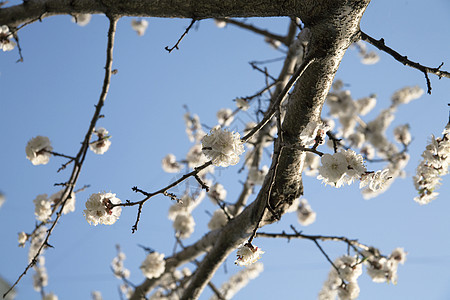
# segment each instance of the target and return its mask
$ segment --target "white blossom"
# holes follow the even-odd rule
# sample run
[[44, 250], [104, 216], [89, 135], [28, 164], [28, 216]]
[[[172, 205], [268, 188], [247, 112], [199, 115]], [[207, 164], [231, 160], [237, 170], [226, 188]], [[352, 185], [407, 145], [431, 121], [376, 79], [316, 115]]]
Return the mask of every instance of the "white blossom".
[[[188, 152], [186, 156], [186, 159], [188, 163], [189, 168], [194, 168], [202, 165], [208, 161], [207, 157], [204, 154], [202, 150], [202, 146], [201, 144], [197, 144], [193, 146], [192, 146]], [[213, 173], [214, 171], [214, 166], [210, 166], [199, 172], [199, 175], [203, 175], [209, 172], [209, 173]]]
[[43, 298], [43, 300], [58, 300], [58, 297], [52, 292], [48, 294], [46, 294]]
[[215, 230], [223, 227], [228, 223], [228, 219], [225, 213], [222, 209], [217, 209], [213, 214], [208, 224], [208, 228], [211, 230]]
[[15, 47], [16, 43], [12, 41], [11, 42], [12, 34], [9, 30], [9, 27], [5, 25], [1, 25], [3, 26], [0, 26], [0, 49], [1, 49], [6, 52], [6, 51], [10, 51]]
[[239, 109], [243, 111], [247, 111], [248, 110], [250, 106], [247, 100], [246, 100], [242, 98], [236, 98], [235, 101], [236, 101], [236, 105]]
[[153, 252], [149, 254], [148, 254], [144, 261], [142, 263], [140, 267], [141, 270], [144, 275], [145, 276], [150, 279], [153, 278], [157, 278], [161, 276], [164, 272], [165, 270], [165, 265], [166, 263], [164, 259], [164, 254], [161, 254], [157, 252]]
[[448, 129], [450, 126], [448, 124], [443, 132], [443, 138], [436, 138], [432, 135], [430, 143], [427, 145], [425, 150], [422, 154], [423, 159], [419, 164], [416, 170], [416, 174], [413, 178], [415, 187], [419, 194], [419, 195], [413, 199], [421, 205], [427, 204], [436, 198], [438, 194], [435, 190], [441, 184], [442, 176], [448, 174], [448, 169], [450, 162], [450, 134]]
[[43, 222], [47, 221], [50, 217], [52, 213], [52, 210], [51, 203], [47, 197], [47, 194], [39, 194], [33, 201], [35, 205], [35, 211], [36, 219]]
[[247, 266], [252, 264], [259, 260], [261, 255], [265, 252], [261, 250], [261, 249], [249, 243], [246, 243], [239, 246], [237, 252], [237, 258], [234, 263], [240, 266]]
[[183, 115], [183, 120], [184, 118], [186, 128], [186, 132], [190, 141], [190, 142], [199, 141], [202, 139], [205, 134], [205, 133], [202, 129], [202, 128], [199, 117], [196, 114], [192, 115], [188, 112]]
[[214, 204], [218, 204], [217, 203], [225, 200], [227, 193], [227, 192], [223, 185], [219, 183], [215, 183], [210, 189], [208, 193], [207, 194], [208, 196]]
[[89, 224], [95, 226], [99, 224], [111, 225], [115, 223], [119, 217], [121, 213], [122, 209], [120, 206], [113, 207], [113, 205], [121, 203], [120, 199], [116, 198], [116, 194], [108, 193], [96, 193], [91, 195], [85, 204], [86, 208], [84, 212], [85, 217]]
[[359, 295], [360, 291], [360, 290], [359, 286], [357, 282], [349, 282], [348, 284], [342, 285], [338, 287], [338, 296], [340, 300], [350, 300], [357, 299]]
[[82, 27], [87, 25], [90, 21], [92, 17], [92, 15], [90, 14], [75, 14], [72, 18], [72, 22], [76, 23], [77, 25], [82, 26]]
[[308, 147], [315, 145], [315, 143], [319, 144], [323, 144], [324, 142], [324, 137], [326, 133], [326, 132], [330, 130], [330, 127], [329, 127], [323, 123], [319, 123], [315, 121], [310, 121], [307, 125], [302, 131], [300, 135], [300, 138], [302, 142], [303, 146]]
[[[30, 241], [30, 246], [28, 254], [28, 259], [30, 263], [34, 258], [45, 239], [47, 232], [48, 228], [44, 226], [39, 226], [31, 236]], [[41, 256], [43, 252], [45, 248], [45, 246], [41, 252]]]
[[176, 173], [181, 171], [182, 167], [176, 160], [176, 159], [175, 155], [171, 154], [167, 154], [162, 160], [162, 168], [165, 172], [170, 173]]
[[320, 180], [321, 178], [325, 184], [333, 185], [336, 187], [341, 187], [344, 183], [343, 179], [346, 173], [347, 169], [347, 160], [345, 156], [341, 151], [332, 155], [328, 154], [324, 154], [321, 158], [321, 166], [318, 167], [319, 175], [316, 177]]
[[214, 18], [215, 25], [219, 28], [223, 28], [227, 25], [226, 21], [215, 19]]
[[394, 259], [388, 259], [384, 257], [374, 257], [369, 259], [365, 262], [367, 273], [372, 279], [372, 281], [380, 283], [383, 282], [391, 282], [395, 284], [397, 281], [397, 274], [398, 262]]
[[126, 256], [124, 252], [119, 251], [116, 257], [114, 257], [111, 263], [111, 267], [114, 275], [118, 279], [129, 278], [130, 274], [130, 271], [124, 267], [123, 261], [125, 260]]
[[369, 65], [376, 64], [380, 59], [379, 55], [375, 52], [373, 51], [372, 51], [365, 53], [361, 58], [361, 62], [364, 64]]
[[409, 145], [411, 141], [412, 140], [410, 131], [409, 130], [409, 126], [408, 124], [404, 124], [404, 125], [397, 126], [394, 130], [394, 136], [395, 140], [404, 145]]
[[[76, 200], [75, 197], [75, 193], [72, 191], [66, 202], [62, 211], [63, 215], [75, 211], [75, 204]], [[61, 205], [61, 197], [62, 197], [65, 190], [64, 188], [56, 193], [50, 196], [49, 199], [50, 202], [55, 205]]]
[[20, 232], [18, 235], [18, 239], [19, 247], [24, 247], [25, 244], [28, 238], [28, 235], [24, 232]]
[[131, 22], [132, 29], [140, 36], [144, 35], [146, 30], [148, 26], [148, 21], [144, 19], [133, 19]]
[[316, 218], [316, 214], [312, 209], [308, 202], [308, 201], [304, 198], [300, 200], [300, 203], [297, 209], [297, 215], [299, 223], [304, 226], [307, 226], [315, 222]]
[[239, 161], [239, 157], [244, 151], [244, 147], [240, 138], [239, 133], [231, 132], [227, 130], [223, 130], [220, 128], [216, 127], [211, 130], [210, 134], [206, 135], [202, 140], [202, 148], [203, 152], [208, 159], [211, 159], [214, 166], [219, 166], [226, 167], [230, 165], [236, 165]]
[[393, 104], [396, 105], [402, 104], [406, 104], [413, 100], [420, 98], [423, 94], [424, 92], [425, 91], [418, 86], [414, 86], [412, 87], [406, 87], [399, 90], [394, 93], [391, 98]]
[[391, 179], [389, 169], [385, 169], [383, 170], [379, 170], [373, 173], [369, 173], [362, 175], [360, 184], [360, 188], [362, 188], [368, 185], [370, 189], [371, 190], [375, 192], [384, 188], [388, 180]]
[[91, 294], [92, 300], [103, 300], [103, 299], [102, 295], [100, 291], [92, 291]]
[[47, 271], [45, 267], [45, 259], [42, 255], [37, 259], [37, 263], [34, 268], [35, 269], [35, 273], [33, 276], [33, 287], [36, 291], [40, 292], [43, 288], [44, 287], [48, 285], [48, 276]]
[[375, 106], [377, 101], [376, 100], [376, 95], [370, 95], [369, 97], [365, 97], [357, 100], [356, 102], [357, 112], [359, 115], [363, 116], [369, 113]]
[[[347, 255], [345, 255], [338, 258], [334, 261], [335, 266], [339, 269], [339, 273], [338, 275], [341, 279], [345, 281], [350, 282], [356, 281], [358, 277], [362, 274], [362, 265], [356, 257]], [[332, 269], [332, 271], [337, 271], [333, 269]]]
[[234, 118], [232, 110], [227, 108], [221, 108], [217, 113], [218, 124], [224, 127], [229, 126], [233, 120]]
[[177, 236], [181, 239], [185, 239], [190, 237], [190, 236], [194, 231], [195, 223], [194, 219], [191, 214], [187, 213], [181, 213], [177, 215], [176, 216], [173, 223], [173, 228], [175, 229]]
[[89, 146], [90, 150], [94, 152], [96, 154], [102, 155], [103, 154], [108, 150], [111, 145], [110, 137], [111, 139], [111, 137], [106, 129], [101, 127], [101, 128], [94, 129], [93, 133], [99, 138], [95, 141], [90, 143]]
[[51, 155], [52, 154], [48, 152], [53, 150], [48, 137], [40, 136], [31, 139], [27, 144], [25, 151], [26, 151], [27, 159], [29, 159], [33, 165], [47, 164], [49, 161]]

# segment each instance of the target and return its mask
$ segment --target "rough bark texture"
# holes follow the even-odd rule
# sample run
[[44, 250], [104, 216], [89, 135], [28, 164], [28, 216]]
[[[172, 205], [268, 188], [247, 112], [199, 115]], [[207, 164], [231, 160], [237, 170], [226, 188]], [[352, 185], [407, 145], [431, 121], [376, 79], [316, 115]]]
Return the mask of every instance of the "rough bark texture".
[[[143, 0], [126, 1], [110, 0], [30, 0], [21, 5], [0, 9], [0, 25], [18, 26], [23, 23], [58, 14], [95, 13], [123, 16], [172, 17], [185, 18], [246, 17], [294, 16], [299, 17], [312, 34], [306, 59], [315, 59], [297, 83], [289, 99], [282, 126], [284, 145], [277, 140], [275, 144], [275, 151], [280, 151], [279, 159], [272, 162], [272, 167], [256, 199], [221, 230], [209, 233], [200, 241], [168, 260], [167, 267], [173, 269], [205, 251], [209, 251], [199, 266], [183, 295], [183, 299], [197, 299], [216, 271], [225, 259], [236, 247], [250, 236], [265, 210], [268, 198], [271, 205], [281, 217], [293, 200], [303, 193], [301, 174], [305, 153], [292, 147], [299, 144], [299, 135], [305, 126], [312, 120], [318, 120], [328, 91], [345, 51], [358, 36], [360, 20], [370, 0], [250, 0], [246, 1], [226, 0], [161, 0], [157, 1]], [[147, 293], [158, 281], [154, 279], [146, 281], [138, 287], [132, 299], [141, 299], [143, 293]], [[258, 226], [264, 226], [277, 220], [268, 210]], [[277, 169], [273, 184], [270, 179], [276, 163]], [[271, 195], [267, 195], [272, 184]]]

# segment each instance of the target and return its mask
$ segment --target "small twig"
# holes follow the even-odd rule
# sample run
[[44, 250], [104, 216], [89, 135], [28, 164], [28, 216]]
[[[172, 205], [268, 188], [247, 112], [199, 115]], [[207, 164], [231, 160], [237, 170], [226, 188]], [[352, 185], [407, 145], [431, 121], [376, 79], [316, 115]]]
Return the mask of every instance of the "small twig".
[[431, 94], [431, 83], [428, 77], [428, 73], [432, 73], [439, 77], [439, 79], [443, 77], [450, 78], [450, 72], [439, 70], [443, 66], [443, 62], [436, 68], [431, 68], [409, 60], [407, 56], [403, 56], [391, 48], [385, 45], [384, 39], [377, 40], [368, 35], [360, 30], [361, 39], [371, 44], [376, 47], [380, 50], [385, 52], [392, 56], [393, 58], [407, 66], [414, 68], [424, 73], [428, 89], [428, 94]]
[[249, 63], [252, 67], [254, 69], [262, 73], [267, 77], [274, 81], [277, 81], [275, 77], [271, 76], [268, 72], [267, 69], [262, 69], [252, 62], [249, 62]]
[[167, 45], [165, 48], [165, 50], [166, 50], [170, 53], [175, 49], [179, 50], [179, 45], [183, 39], [188, 33], [191, 28], [196, 21], [196, 20], [194, 17], [191, 21], [190, 25], [187, 27], [185, 31], [178, 40], [175, 45], [171, 48], [170, 49]]
[[258, 28], [252, 25], [247, 24], [233, 19], [223, 18], [217, 18], [217, 20], [226, 22], [226, 23], [234, 25], [253, 32], [264, 36], [269, 38], [273, 40], [276, 40], [286, 45], [286, 46], [290, 46], [287, 42], [286, 37], [269, 32], [269, 31]]
[[194, 174], [194, 177], [200, 185], [202, 189], [205, 189], [207, 193], [208, 191], [209, 193], [209, 186], [205, 184], [205, 182], [197, 175], [199, 174]]

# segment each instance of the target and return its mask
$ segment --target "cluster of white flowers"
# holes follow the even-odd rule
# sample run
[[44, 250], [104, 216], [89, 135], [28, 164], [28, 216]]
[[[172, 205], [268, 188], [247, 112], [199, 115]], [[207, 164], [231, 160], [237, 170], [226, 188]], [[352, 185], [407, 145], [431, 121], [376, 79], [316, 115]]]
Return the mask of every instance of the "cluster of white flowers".
[[184, 114], [183, 118], [185, 122], [186, 130], [186, 132], [190, 141], [192, 142], [196, 141], [200, 141], [201, 139], [205, 134], [205, 133], [202, 128], [199, 117], [196, 114], [192, 115], [188, 112]]
[[35, 273], [33, 276], [33, 286], [34, 290], [40, 292], [45, 287], [48, 285], [48, 276], [47, 271], [45, 267], [45, 257], [41, 256], [39, 256], [37, 260], [37, 263], [34, 268], [35, 269]]
[[29, 159], [33, 165], [47, 164], [51, 156], [51, 152], [53, 149], [51, 145], [48, 137], [38, 136], [28, 141], [27, 145], [25, 150], [26, 152], [27, 159]]
[[45, 294], [45, 297], [44, 295], [43, 300], [58, 300], [57, 294], [56, 296], [52, 291], [51, 293]]
[[406, 260], [406, 253], [403, 248], [397, 248], [392, 251], [391, 255], [387, 258], [379, 255], [375, 255], [367, 250], [364, 254], [367, 258], [364, 264], [366, 265], [367, 273], [372, 279], [372, 281], [380, 283], [383, 282], [391, 282], [396, 284], [398, 276], [397, 273], [398, 265], [403, 264]]
[[252, 264], [256, 262], [260, 259], [261, 255], [264, 254], [264, 250], [263, 252], [260, 248], [249, 243], [246, 243], [239, 246], [237, 252], [237, 258], [234, 263], [240, 266], [247, 266]]
[[223, 227], [228, 223], [228, 219], [225, 213], [222, 209], [217, 209], [213, 214], [208, 224], [208, 228], [211, 230], [215, 230]]
[[182, 167], [176, 160], [176, 159], [175, 155], [171, 154], [167, 154], [162, 160], [162, 168], [165, 172], [170, 173], [177, 173], [181, 171]]
[[90, 143], [89, 146], [90, 150], [92, 151], [96, 154], [102, 155], [103, 154], [108, 150], [111, 145], [110, 136], [108, 131], [104, 128], [101, 127], [96, 129], [94, 128], [93, 132], [98, 138], [97, 140]]
[[250, 105], [248, 101], [242, 98], [237, 98], [235, 99], [237, 108], [238, 108], [243, 111], [247, 111], [250, 107]]
[[190, 236], [194, 231], [195, 226], [195, 222], [194, 219], [190, 213], [179, 213], [181, 214], [177, 214], [173, 222], [173, 227], [176, 231], [176, 235], [181, 239], [185, 239], [190, 237]]
[[239, 133], [231, 132], [227, 130], [223, 130], [219, 127], [214, 127], [208, 135], [204, 136], [202, 140], [202, 148], [203, 152], [208, 159], [212, 160], [213, 166], [219, 166], [226, 167], [230, 165], [236, 165], [239, 161], [239, 157], [244, 151], [244, 147], [240, 137]]
[[147, 30], [148, 25], [148, 21], [144, 19], [133, 19], [131, 22], [131, 26], [134, 31], [140, 36], [144, 35], [146, 30]]
[[125, 253], [124, 253], [119, 250], [119, 251], [116, 257], [114, 257], [111, 263], [111, 267], [114, 275], [118, 279], [129, 278], [130, 274], [130, 271], [124, 267], [123, 261], [124, 261], [126, 257]]
[[310, 121], [307, 125], [302, 131], [300, 135], [301, 142], [304, 147], [310, 147], [316, 144], [319, 145], [324, 143], [324, 137], [326, 133], [326, 132], [330, 130], [330, 128], [328, 125], [314, 121]]
[[367, 51], [367, 47], [365, 43], [361, 41], [359, 41], [355, 43], [359, 52], [359, 54], [361, 58], [361, 62], [364, 64], [369, 65], [376, 64], [380, 59], [379, 55], [376, 52], [372, 51]]
[[342, 150], [332, 155], [328, 154], [324, 154], [321, 158], [322, 165], [318, 167], [319, 174], [317, 178], [323, 180], [323, 183], [334, 186], [338, 188], [346, 183], [351, 184], [355, 179], [359, 179], [362, 175], [366, 173], [366, 169], [364, 165], [364, 160], [362, 156], [349, 149], [350, 150]]
[[[229, 280], [222, 284], [220, 291], [220, 295], [225, 299], [233, 299], [234, 295], [238, 292], [248, 284], [250, 280], [255, 279], [262, 272], [264, 268], [262, 263], [258, 262], [247, 267], [241, 270], [232, 276], [231, 276]], [[209, 300], [219, 300], [218, 295], [213, 295]]]
[[[66, 202], [62, 211], [63, 214], [65, 214], [76, 211], [75, 210], [75, 201], [76, 203], [75, 193], [72, 191]], [[62, 202], [61, 202], [63, 194], [65, 190], [66, 189], [62, 189], [49, 197], [49, 201], [54, 205], [57, 206], [62, 205]]]
[[28, 239], [28, 235], [24, 232], [20, 232], [18, 235], [18, 241], [19, 247], [24, 247], [26, 242]]
[[111, 225], [115, 223], [121, 214], [122, 208], [118, 206], [113, 207], [113, 205], [122, 203], [120, 199], [116, 198], [116, 194], [108, 193], [96, 193], [91, 195], [85, 204], [86, 208], [84, 212], [85, 217], [88, 223], [95, 226], [99, 224]]
[[402, 104], [406, 104], [413, 100], [420, 98], [423, 94], [424, 92], [425, 91], [418, 86], [414, 86], [412, 87], [406, 87], [399, 90], [394, 93], [391, 98], [393, 105], [398, 106], [396, 105]]
[[[28, 259], [30, 263], [33, 260], [39, 249], [42, 245], [46, 237], [48, 228], [44, 226], [40, 226], [31, 234], [30, 241], [30, 246], [28, 254]], [[43, 248], [41, 252], [41, 256], [43, 252], [45, 248]]]
[[142, 263], [140, 267], [141, 270], [144, 275], [145, 276], [150, 279], [153, 278], [157, 278], [163, 274], [165, 270], [165, 265], [166, 263], [164, 259], [164, 254], [161, 254], [157, 252], [153, 252], [149, 254], [148, 254], [144, 261]]
[[47, 198], [47, 194], [39, 194], [33, 201], [35, 205], [35, 211], [36, 219], [43, 222], [47, 221], [50, 217], [52, 213], [52, 205], [51, 207], [52, 202], [48, 199]]
[[307, 226], [315, 222], [316, 218], [316, 214], [312, 209], [308, 202], [305, 198], [301, 198], [299, 206], [298, 204], [297, 213], [297, 215], [299, 223], [304, 226]]
[[219, 183], [215, 183], [209, 190], [209, 191], [207, 194], [213, 204], [216, 204], [225, 200], [227, 193], [227, 192], [223, 185]]
[[394, 130], [394, 137], [396, 141], [406, 146], [410, 144], [412, 140], [411, 134], [409, 130], [409, 126], [408, 124], [404, 124], [404, 125], [397, 126]]
[[385, 170], [380, 170], [376, 171], [376, 172], [363, 174], [361, 177], [360, 185], [360, 189], [366, 186], [369, 186], [369, 189], [375, 192], [382, 189], [386, 186], [386, 182], [390, 179], [391, 179], [389, 169], [383, 169]]
[[430, 143], [426, 146], [426, 150], [422, 154], [423, 159], [419, 164], [416, 171], [416, 174], [413, 178], [415, 187], [419, 194], [419, 195], [413, 199], [421, 205], [427, 204], [436, 198], [438, 194], [435, 190], [441, 183], [441, 176], [448, 174], [448, 169], [450, 162], [450, 123], [448, 123], [443, 132], [443, 138], [436, 138], [432, 134]]
[[103, 299], [102, 295], [100, 291], [93, 291], [92, 290], [91, 295], [92, 300], [103, 300]]
[[233, 112], [231, 109], [227, 108], [221, 108], [217, 113], [218, 124], [223, 127], [229, 126], [234, 119]]
[[72, 18], [72, 22], [73, 22], [82, 27], [87, 25], [91, 21], [92, 15], [90, 14], [75, 14]]
[[9, 27], [5, 25], [1, 25], [3, 26], [0, 26], [0, 48], [4, 51], [11, 51], [15, 46], [16, 45], [15, 42], [11, 41], [12, 35], [13, 34], [9, 31]]
[[346, 255], [338, 258], [334, 261], [334, 265], [339, 270], [339, 274], [334, 266], [329, 273], [327, 279], [324, 283], [318, 297], [319, 300], [325, 300], [334, 299], [337, 295], [342, 300], [348, 300], [355, 299], [359, 296], [360, 290], [357, 281], [358, 277], [362, 274], [362, 266], [356, 258], [351, 256]]

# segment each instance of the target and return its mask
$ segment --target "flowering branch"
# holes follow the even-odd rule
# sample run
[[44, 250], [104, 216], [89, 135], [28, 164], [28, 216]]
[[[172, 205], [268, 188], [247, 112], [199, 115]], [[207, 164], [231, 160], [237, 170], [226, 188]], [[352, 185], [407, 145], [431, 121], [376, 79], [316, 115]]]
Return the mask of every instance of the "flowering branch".
[[427, 67], [420, 64], [416, 62], [409, 60], [407, 56], [403, 56], [391, 48], [385, 45], [384, 39], [377, 40], [373, 38], [365, 33], [360, 31], [361, 39], [369, 43], [392, 56], [393, 58], [407, 66], [414, 68], [424, 73], [425, 78], [427, 83], [428, 94], [431, 94], [431, 83], [429, 78], [428, 73], [434, 74], [439, 77], [439, 79], [443, 77], [450, 78], [450, 72], [439, 70], [443, 66], [443, 62], [436, 68]]
[[109, 27], [108, 34], [107, 51], [105, 69], [105, 75], [102, 90], [99, 101], [96, 106], [95, 112], [84, 140], [76, 157], [74, 167], [71, 176], [66, 185], [66, 187], [61, 198], [61, 206], [52, 225], [47, 231], [46, 236], [44, 240], [34, 256], [23, 272], [16, 281], [6, 292], [3, 296], [4, 297], [16, 286], [31, 267], [35, 264], [43, 249], [50, 246], [49, 239], [62, 214], [64, 206], [72, 193], [80, 174], [81, 170], [88, 148], [89, 141], [94, 127], [99, 117], [101, 109], [104, 104], [109, 88], [110, 83], [112, 66], [114, 41], [116, 29], [117, 21], [118, 20], [116, 16], [108, 16], [110, 22]]

